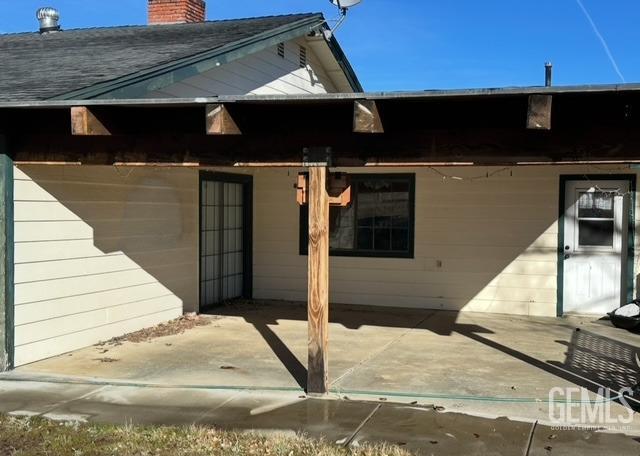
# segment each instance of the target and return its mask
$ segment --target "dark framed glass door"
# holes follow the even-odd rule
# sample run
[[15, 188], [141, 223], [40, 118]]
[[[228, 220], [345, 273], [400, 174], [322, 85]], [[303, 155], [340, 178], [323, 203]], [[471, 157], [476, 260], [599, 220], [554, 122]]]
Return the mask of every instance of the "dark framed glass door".
[[252, 180], [251, 176], [212, 172], [202, 172], [200, 178], [200, 308], [205, 309], [233, 299], [251, 297], [252, 206]]

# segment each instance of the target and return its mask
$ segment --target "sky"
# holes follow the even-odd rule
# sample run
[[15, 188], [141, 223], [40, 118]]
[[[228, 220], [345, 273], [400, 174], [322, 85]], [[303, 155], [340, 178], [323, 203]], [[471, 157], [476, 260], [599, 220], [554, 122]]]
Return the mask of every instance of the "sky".
[[[351, 9], [345, 24], [335, 33], [366, 91], [389, 91], [541, 85], [544, 81], [544, 61], [554, 63], [554, 85], [594, 84], [632, 82], [640, 82], [640, 0], [363, 0], [361, 4]], [[41, 6], [53, 6], [61, 10], [61, 26], [66, 29], [89, 27], [140, 24], [146, 24], [146, 0], [0, 0], [0, 33], [37, 31], [36, 9]], [[322, 12], [330, 22], [338, 18], [338, 10], [327, 0], [207, 0], [207, 17], [211, 20], [304, 12]], [[2, 63], [0, 49], [0, 78]]]

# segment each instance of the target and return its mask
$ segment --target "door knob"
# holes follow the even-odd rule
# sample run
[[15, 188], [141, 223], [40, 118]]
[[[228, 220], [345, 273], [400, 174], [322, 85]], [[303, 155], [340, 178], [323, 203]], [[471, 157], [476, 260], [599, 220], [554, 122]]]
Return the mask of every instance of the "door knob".
[[571, 255], [567, 253], [567, 254], [564, 255], [564, 259], [566, 260], [570, 258], [571, 256]]

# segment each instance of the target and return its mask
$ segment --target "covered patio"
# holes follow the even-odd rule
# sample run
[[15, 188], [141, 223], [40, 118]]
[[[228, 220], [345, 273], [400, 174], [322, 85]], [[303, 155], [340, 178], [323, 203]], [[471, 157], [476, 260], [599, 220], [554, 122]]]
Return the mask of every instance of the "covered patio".
[[[4, 289], [2, 367], [25, 366], [16, 370], [156, 382], [301, 389], [308, 393], [428, 395], [462, 397], [512, 397], [515, 404], [537, 404], [553, 387], [581, 383], [591, 391], [599, 381], [614, 378], [618, 388], [635, 384], [634, 344], [613, 333], [599, 340], [605, 328], [589, 320], [589, 329], [578, 331], [565, 320], [546, 318], [574, 309], [562, 305], [582, 292], [578, 274], [564, 266], [575, 250], [564, 242], [565, 220], [582, 221], [573, 211], [578, 201], [585, 202], [585, 243], [615, 257], [598, 277], [593, 300], [613, 308], [634, 297], [636, 274], [635, 180], [640, 137], [632, 107], [639, 100], [639, 86], [504, 89], [396, 94], [345, 94], [304, 97], [223, 97], [189, 100], [92, 100], [78, 104], [64, 101], [0, 105], [4, 178]], [[165, 343], [109, 349], [115, 362], [95, 361], [95, 348], [79, 348], [176, 317], [186, 311], [209, 312], [211, 306], [222, 318]], [[349, 204], [348, 187], [367, 208], [355, 224], [344, 212], [338, 224], [353, 236], [331, 246], [332, 207]], [[251, 307], [217, 309], [230, 298], [258, 299]], [[307, 301], [297, 308], [264, 303], [266, 299]], [[352, 183], [332, 192], [341, 172], [352, 178]], [[230, 294], [217, 293], [217, 279], [224, 279]], [[611, 362], [611, 353], [624, 353], [624, 370], [620, 373], [620, 357]], [[217, 266], [228, 268], [227, 274], [208, 276]], [[222, 219], [228, 223], [208, 230], [208, 222]], [[475, 311], [513, 314], [508, 316], [478, 315]], [[584, 362], [595, 346], [603, 352]], [[383, 249], [375, 249], [378, 228]]]
[[[640, 351], [640, 335], [613, 328], [609, 322], [586, 317], [552, 318], [494, 315], [418, 310], [396, 310], [333, 306], [329, 328], [331, 342], [329, 346], [330, 394], [343, 399], [365, 399], [434, 405], [448, 410], [483, 416], [508, 416], [513, 419], [549, 421], [549, 392], [552, 388], [581, 386], [589, 390], [594, 401], [600, 386], [616, 391], [637, 381], [636, 352]], [[211, 320], [209, 325], [189, 329], [183, 333], [145, 341], [101, 344], [17, 368], [11, 378], [49, 379], [190, 388], [269, 391], [296, 395], [304, 394], [307, 375], [305, 364], [307, 351], [306, 308], [301, 304], [256, 301], [232, 304], [206, 317]], [[614, 413], [623, 413], [623, 405], [613, 404]], [[636, 417], [630, 431], [640, 432]]]

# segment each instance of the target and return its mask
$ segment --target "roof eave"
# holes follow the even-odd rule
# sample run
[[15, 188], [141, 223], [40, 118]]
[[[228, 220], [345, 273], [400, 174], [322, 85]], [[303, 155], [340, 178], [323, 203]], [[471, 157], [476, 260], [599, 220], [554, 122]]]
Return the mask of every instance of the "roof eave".
[[[358, 93], [365, 92], [354, 70], [337, 40], [332, 33], [330, 39], [326, 40], [329, 48], [348, 81], [353, 91]], [[324, 23], [324, 29], [329, 30], [328, 24]]]
[[517, 87], [439, 90], [404, 92], [334, 93], [303, 95], [223, 95], [211, 97], [156, 99], [151, 98], [143, 99], [82, 99], [58, 100], [0, 102], [0, 108], [64, 108], [81, 105], [90, 106], [180, 106], [203, 105], [209, 103], [318, 103], [345, 102], [362, 99], [381, 100], [419, 100], [461, 98], [487, 98], [511, 96], [525, 96], [535, 94], [561, 95], [566, 94], [584, 95], [595, 94], [640, 93], [640, 83], [630, 83], [628, 84], [593, 85], [558, 86], [548, 87]]

